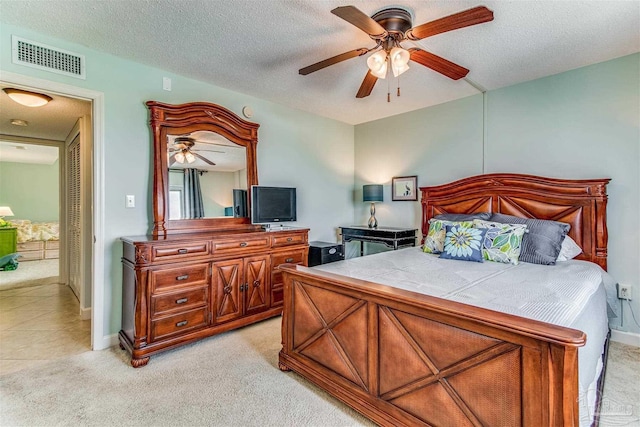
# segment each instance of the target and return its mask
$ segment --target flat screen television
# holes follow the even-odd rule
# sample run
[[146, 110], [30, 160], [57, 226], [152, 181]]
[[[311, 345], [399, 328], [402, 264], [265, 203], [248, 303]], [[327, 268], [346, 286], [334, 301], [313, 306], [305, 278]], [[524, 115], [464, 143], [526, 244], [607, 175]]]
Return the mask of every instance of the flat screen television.
[[296, 188], [282, 187], [258, 186], [251, 186], [251, 219], [253, 224], [264, 224], [285, 222], [296, 221], [297, 214], [296, 201]]

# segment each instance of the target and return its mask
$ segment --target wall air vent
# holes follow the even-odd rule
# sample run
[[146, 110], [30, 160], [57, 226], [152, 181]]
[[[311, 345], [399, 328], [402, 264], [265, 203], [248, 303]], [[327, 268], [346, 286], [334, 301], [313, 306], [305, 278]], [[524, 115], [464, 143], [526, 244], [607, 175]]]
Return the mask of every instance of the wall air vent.
[[12, 63], [21, 65], [78, 78], [85, 79], [85, 56], [81, 55], [61, 49], [21, 38], [16, 36], [12, 36]]

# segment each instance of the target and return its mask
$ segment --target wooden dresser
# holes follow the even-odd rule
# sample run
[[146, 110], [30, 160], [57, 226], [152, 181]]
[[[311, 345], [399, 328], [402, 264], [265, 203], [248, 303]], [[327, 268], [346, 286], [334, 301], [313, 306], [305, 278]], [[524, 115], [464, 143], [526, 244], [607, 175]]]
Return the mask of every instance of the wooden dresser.
[[282, 314], [283, 288], [281, 273], [275, 268], [284, 263], [306, 265], [308, 253], [308, 229], [290, 229], [268, 232], [257, 229], [242, 229], [201, 233], [175, 234], [164, 237], [143, 236], [139, 237], [123, 237], [123, 259], [122, 329], [119, 334], [120, 346], [131, 353], [131, 364], [135, 367], [146, 366], [152, 354]]

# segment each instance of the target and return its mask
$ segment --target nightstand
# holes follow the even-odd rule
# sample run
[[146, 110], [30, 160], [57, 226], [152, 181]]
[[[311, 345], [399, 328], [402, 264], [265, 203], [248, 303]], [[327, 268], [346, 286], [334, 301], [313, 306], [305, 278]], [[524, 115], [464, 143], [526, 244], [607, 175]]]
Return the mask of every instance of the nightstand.
[[0, 230], [0, 257], [17, 252], [17, 229], [14, 227], [2, 227]]
[[417, 237], [416, 234], [417, 229], [407, 228], [385, 227], [370, 228], [366, 226], [352, 226], [346, 227], [341, 227], [342, 237], [342, 244], [352, 241], [360, 241], [360, 255], [364, 256], [364, 242], [373, 243], [380, 243], [394, 250], [404, 247], [415, 246]]

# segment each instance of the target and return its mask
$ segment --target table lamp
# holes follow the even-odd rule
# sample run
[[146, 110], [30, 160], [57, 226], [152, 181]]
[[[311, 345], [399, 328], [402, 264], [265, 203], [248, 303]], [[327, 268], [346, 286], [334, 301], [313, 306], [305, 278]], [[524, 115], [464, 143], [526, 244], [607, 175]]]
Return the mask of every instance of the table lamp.
[[363, 202], [371, 202], [370, 212], [371, 216], [368, 222], [368, 228], [377, 228], [378, 224], [375, 215], [375, 202], [383, 202], [383, 186], [375, 184], [373, 185], [363, 185]]
[[11, 207], [5, 206], [0, 206], [0, 227], [8, 227], [10, 224], [5, 220], [4, 219], [5, 216], [14, 216], [14, 214], [10, 208]]

